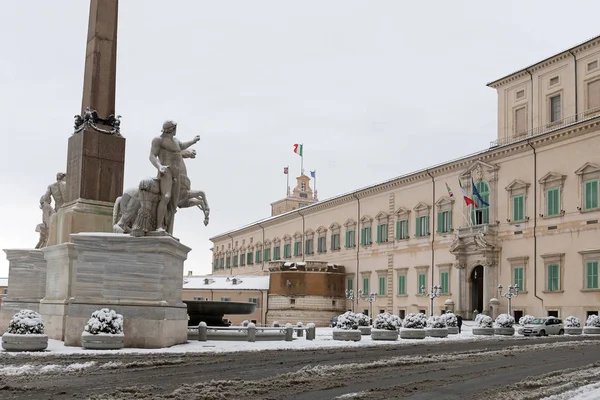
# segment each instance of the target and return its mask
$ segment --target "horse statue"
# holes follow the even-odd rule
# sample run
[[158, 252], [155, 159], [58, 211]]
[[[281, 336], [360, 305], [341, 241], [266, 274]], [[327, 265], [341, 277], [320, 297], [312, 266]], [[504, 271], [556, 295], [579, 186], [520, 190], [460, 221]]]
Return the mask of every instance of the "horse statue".
[[[158, 178], [146, 178], [141, 181], [138, 187], [127, 189], [121, 196], [116, 199], [113, 209], [113, 231], [116, 233], [131, 233], [135, 236], [142, 236], [141, 231], [148, 232], [156, 229], [156, 221], [152, 221], [152, 215], [156, 214], [148, 211], [148, 209], [155, 209], [160, 195], [160, 187]], [[191, 190], [191, 182], [187, 174], [187, 170], [183, 159], [188, 158], [195, 158], [196, 154], [195, 150], [186, 149], [181, 151], [182, 156], [180, 178], [181, 184], [178, 208], [187, 208], [196, 206], [204, 212], [204, 226], [208, 225], [210, 211], [205, 192], [201, 190]]]

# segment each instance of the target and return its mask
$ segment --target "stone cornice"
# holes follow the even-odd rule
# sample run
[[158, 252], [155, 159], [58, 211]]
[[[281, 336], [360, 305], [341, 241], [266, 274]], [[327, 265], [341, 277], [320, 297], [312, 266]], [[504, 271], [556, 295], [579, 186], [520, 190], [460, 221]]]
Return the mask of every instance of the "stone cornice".
[[454, 173], [466, 169], [475, 161], [492, 162], [511, 156], [532, 151], [528, 143], [537, 148], [549, 146], [586, 133], [593, 129], [600, 127], [600, 117], [562, 128], [561, 129], [486, 150], [441, 164], [419, 171], [392, 179], [388, 181], [348, 193], [304, 207], [300, 210], [295, 210], [254, 223], [250, 225], [215, 236], [209, 239], [213, 242], [231, 238], [227, 235], [233, 234], [240, 235], [261, 229], [293, 220], [309, 215], [344, 204], [357, 201], [356, 197], [361, 198], [390, 191], [412, 184], [432, 180], [428, 173], [438, 176]]

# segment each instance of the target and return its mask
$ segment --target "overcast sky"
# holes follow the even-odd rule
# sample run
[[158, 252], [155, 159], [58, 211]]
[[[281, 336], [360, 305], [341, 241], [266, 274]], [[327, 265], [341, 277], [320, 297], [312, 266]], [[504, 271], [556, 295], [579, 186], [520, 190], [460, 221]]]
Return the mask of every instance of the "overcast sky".
[[[211, 271], [210, 237], [270, 215], [270, 203], [285, 196], [284, 166], [289, 165], [292, 179], [300, 173], [300, 158], [291, 151], [293, 143], [304, 142], [305, 170], [317, 169], [319, 196], [323, 199], [483, 149], [496, 137], [496, 92], [485, 84], [597, 35], [600, 2], [594, 1], [432, 1], [428, 2], [328, 0], [273, 1], [121, 0], [119, 14], [116, 111], [122, 115], [122, 133], [126, 138], [125, 188], [136, 186], [140, 179], [157, 173], [148, 160], [151, 139], [158, 134], [165, 118], [177, 120], [180, 139], [188, 140], [198, 133], [203, 138], [195, 147], [199, 156], [187, 163], [192, 186], [206, 191], [211, 208], [211, 222], [206, 228], [199, 209], [183, 209], [176, 216], [175, 235], [193, 249], [184, 268], [198, 274]], [[33, 248], [38, 240], [35, 226], [42, 221], [38, 200], [58, 172], [66, 170], [67, 141], [73, 130], [73, 115], [80, 112], [89, 2], [84, 0], [2, 2], [0, 33], [0, 96], [3, 173], [0, 178], [2, 193], [0, 248]], [[8, 264], [3, 253], [0, 263], [0, 277], [8, 276]]]

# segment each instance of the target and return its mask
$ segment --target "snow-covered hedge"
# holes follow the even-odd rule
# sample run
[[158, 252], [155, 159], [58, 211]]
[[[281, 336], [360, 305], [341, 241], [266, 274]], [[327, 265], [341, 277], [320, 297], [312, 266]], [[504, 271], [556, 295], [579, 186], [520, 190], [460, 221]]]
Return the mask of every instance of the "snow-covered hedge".
[[376, 329], [387, 330], [396, 330], [402, 325], [402, 320], [398, 316], [385, 312], [377, 315], [372, 326]]
[[586, 321], [585, 325], [589, 327], [600, 327], [600, 317], [597, 315], [590, 315]]
[[356, 315], [357, 321], [359, 326], [369, 326], [371, 323], [371, 319], [369, 316], [362, 313], [358, 313], [354, 315]]
[[13, 334], [21, 334], [25, 335], [30, 334], [44, 334], [44, 323], [41, 315], [34, 311], [26, 309], [20, 311], [14, 315], [8, 326], [8, 333]]
[[481, 328], [493, 328], [493, 321], [491, 317], [487, 315], [483, 314], [479, 314], [476, 318], [475, 321], [476, 325]]
[[336, 324], [336, 328], [347, 330], [357, 330], [359, 325], [358, 318], [360, 314], [356, 314], [350, 311], [348, 311], [343, 314], [338, 316], [337, 322]]
[[458, 325], [458, 321], [456, 315], [451, 312], [446, 312], [446, 313], [441, 315], [441, 316], [445, 321], [446, 325], [449, 327], [457, 327]]
[[117, 314], [114, 310], [109, 310], [107, 307], [93, 312], [84, 329], [84, 331], [92, 334], [123, 334], [123, 317], [121, 314]]
[[515, 318], [507, 314], [499, 314], [495, 321], [495, 327], [502, 328], [512, 328], [515, 323]]
[[441, 328], [447, 328], [446, 320], [443, 316], [433, 315], [427, 320], [427, 327], [430, 328], [440, 329]]
[[427, 324], [427, 318], [425, 314], [421, 313], [409, 313], [404, 320], [402, 324], [403, 328], [416, 329], [424, 329]]
[[581, 327], [580, 319], [574, 316], [569, 316], [565, 319], [565, 323], [564, 326], [568, 328], [577, 328]]
[[523, 326], [530, 323], [535, 319], [535, 317], [531, 315], [525, 315], [519, 319], [518, 324], [521, 326]]

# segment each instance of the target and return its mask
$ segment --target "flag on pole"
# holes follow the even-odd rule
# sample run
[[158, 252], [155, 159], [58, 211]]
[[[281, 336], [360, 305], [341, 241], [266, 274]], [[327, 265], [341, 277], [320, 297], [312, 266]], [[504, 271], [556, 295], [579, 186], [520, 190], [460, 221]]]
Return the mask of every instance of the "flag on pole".
[[472, 177], [473, 196], [478, 198], [479, 201], [482, 205], [489, 206], [489, 203], [485, 202], [478, 191]]
[[289, 167], [285, 166], [283, 171], [285, 172], [283, 173], [287, 175], [289, 170]]
[[295, 153], [302, 157], [303, 155], [303, 144], [294, 144], [294, 153]]
[[463, 196], [467, 206], [472, 205], [473, 205], [477, 208], [478, 207], [477, 205], [472, 198], [469, 197], [466, 192], [462, 186], [460, 179], [459, 180], [459, 185]]
[[311, 176], [312, 178], [316, 178], [316, 170], [312, 170], [314, 171], [310, 171]]
[[449, 197], [454, 197], [453, 195], [453, 191], [452, 193], [451, 189], [447, 183], [445, 182], [446, 187], [449, 195]]

